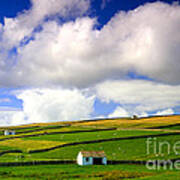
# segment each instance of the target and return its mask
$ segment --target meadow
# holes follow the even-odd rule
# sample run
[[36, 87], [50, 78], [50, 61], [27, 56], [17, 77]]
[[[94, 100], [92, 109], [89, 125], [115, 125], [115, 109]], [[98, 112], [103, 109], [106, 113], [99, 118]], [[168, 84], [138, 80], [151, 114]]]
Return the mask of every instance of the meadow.
[[[115, 164], [109, 164], [106, 166], [93, 166], [81, 167], [75, 164], [55, 165], [46, 165], [15, 167], [7, 167], [2, 165], [0, 169], [0, 179], [33, 179], [34, 176], [37, 179], [116, 179], [157, 179], [178, 179], [179, 175], [178, 170], [149, 170], [142, 164], [131, 164], [130, 161], [139, 161], [145, 162], [149, 160], [174, 160], [180, 158], [180, 148], [177, 147], [176, 151], [174, 151], [174, 145], [180, 141], [180, 131], [179, 127], [180, 120], [180, 116], [167, 116], [163, 117], [154, 117], [138, 119], [112, 119], [85, 121], [47, 123], [12, 127], [6, 127], [0, 128], [1, 133], [0, 138], [0, 163], [22, 162], [70, 160], [75, 162], [78, 152], [82, 150], [105, 151], [109, 162], [128, 161], [124, 164], [119, 163]], [[12, 136], [3, 136], [3, 129], [16, 129], [16, 135]], [[151, 137], [151, 142], [147, 146], [147, 139]], [[164, 142], [166, 144], [160, 148], [159, 144]], [[20, 152], [11, 152], [14, 150], [18, 150]], [[53, 169], [50, 171], [46, 170], [48, 169]]]
[[32, 180], [36, 179], [41, 180], [56, 180], [63, 179], [83, 180], [87, 179], [92, 180], [111, 180], [124, 179], [131, 180], [129, 179], [137, 180], [141, 179], [146, 180], [152, 180], [150, 179], [157, 180], [179, 180], [179, 173], [176, 169], [171, 171], [167, 170], [166, 171], [162, 169], [157, 172], [157, 171], [148, 170], [145, 166], [132, 165], [128, 165], [124, 164], [125, 165], [119, 165], [97, 166], [99, 165], [82, 167], [77, 165], [47, 165], [19, 167], [6, 167], [0, 168], [0, 177], [1, 179], [14, 180], [26, 179], [27, 180]]

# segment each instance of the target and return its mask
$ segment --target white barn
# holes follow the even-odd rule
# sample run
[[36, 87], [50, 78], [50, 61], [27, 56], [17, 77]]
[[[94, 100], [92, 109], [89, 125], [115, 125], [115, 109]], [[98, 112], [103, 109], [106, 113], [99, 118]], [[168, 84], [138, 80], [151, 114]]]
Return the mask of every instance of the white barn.
[[81, 151], [78, 153], [77, 160], [77, 164], [80, 165], [106, 165], [107, 163], [107, 158], [104, 151]]
[[15, 131], [11, 130], [5, 130], [4, 133], [5, 137], [7, 135], [15, 135]]

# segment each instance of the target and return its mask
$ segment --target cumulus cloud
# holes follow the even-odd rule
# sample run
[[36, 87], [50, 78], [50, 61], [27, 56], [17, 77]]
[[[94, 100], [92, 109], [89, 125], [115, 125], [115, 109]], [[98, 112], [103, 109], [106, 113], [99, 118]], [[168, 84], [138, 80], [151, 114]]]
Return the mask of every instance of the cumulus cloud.
[[61, 17], [70, 17], [68, 16], [74, 17], [83, 15], [89, 8], [89, 1], [87, 0], [42, 0], [31, 0], [32, 6], [29, 10], [24, 11], [14, 18], [5, 18], [4, 21], [5, 24], [3, 28], [3, 36], [4, 46], [9, 47], [9, 48], [17, 45], [27, 36], [29, 36], [36, 27], [43, 22], [44, 19], [53, 15], [58, 15]]
[[108, 103], [111, 101], [123, 105], [123, 109], [124, 108], [129, 112], [133, 113], [134, 114], [140, 114], [143, 112], [147, 112], [156, 111], [160, 109], [162, 110], [171, 108], [179, 105], [180, 101], [180, 87], [179, 85], [175, 86], [158, 83], [144, 80], [131, 80], [127, 81], [107, 81], [98, 85], [97, 84], [96, 90], [97, 88], [97, 97], [102, 101]]
[[[104, 102], [108, 103], [113, 102], [117, 104], [117, 106], [114, 111], [107, 116], [107, 117], [111, 118], [116, 117], [129, 117], [133, 115], [136, 115], [140, 117], [145, 117], [152, 114], [159, 115], [167, 115], [174, 114], [173, 107], [179, 106], [180, 102], [180, 86], [168, 85], [149, 81], [145, 80], [139, 80], [119, 81], [107, 81], [99, 84], [92, 89], [86, 89], [82, 90], [72, 89], [71, 90], [58, 88], [59, 89], [38, 89], [40, 88], [15, 91], [14, 95], [23, 102], [23, 106], [22, 111], [10, 109], [8, 110], [5, 109], [0, 111], [0, 118], [1, 126], [5, 125], [9, 125], [24, 124], [38, 122], [63, 121], [77, 120], [82, 119], [89, 119], [93, 117], [94, 109], [94, 105], [95, 99]], [[101, 118], [105, 117], [103, 114]]]
[[6, 126], [11, 125], [11, 122], [13, 115], [17, 112], [13, 111], [6, 111], [2, 110], [4, 111], [0, 111], [0, 126]]
[[169, 108], [167, 109], [166, 109], [162, 111], [158, 111], [155, 115], [173, 115], [174, 113], [173, 109]]
[[22, 124], [25, 122], [20, 120], [22, 120], [22, 119], [22, 115], [20, 119], [19, 116], [20, 118], [20, 114], [23, 115], [23, 114], [20, 108], [8, 107], [0, 107], [0, 126], [8, 126]]
[[130, 115], [126, 110], [119, 106], [114, 110], [115, 111], [108, 115], [109, 118], [124, 117], [130, 117]]
[[17, 98], [23, 101], [23, 111], [0, 111], [0, 119], [1, 125], [9, 125], [24, 124], [38, 122], [62, 121], [66, 121], [84, 119], [88, 119], [93, 111], [94, 99], [96, 97], [87, 95], [87, 93], [76, 90], [54, 89], [33, 89], [29, 90], [25, 90], [17, 92], [16, 93]]
[[[131, 107], [130, 109], [129, 107], [125, 105], [125, 108], [120, 106], [117, 106], [115, 110], [107, 116], [109, 117], [107, 118], [116, 118], [120, 117], [118, 118], [129, 117], [133, 117], [135, 115], [139, 117], [147, 117], [150, 115], [144, 111], [142, 112], [143, 111], [139, 112], [141, 111], [136, 111]], [[128, 109], [125, 109], [126, 108]]]
[[[21, 13], [16, 18], [5, 18], [5, 24], [0, 26], [0, 87], [31, 87], [36, 88], [60, 86], [64, 88], [91, 88], [96, 85], [97, 97], [106, 102], [114, 101], [120, 105], [111, 115], [112, 116], [118, 113], [144, 115], [148, 112], [155, 111], [163, 111], [179, 105], [180, 99], [180, 88], [179, 84], [180, 68], [180, 35], [179, 31], [180, 27], [180, 6], [177, 4], [170, 5], [162, 2], [149, 3], [127, 12], [120, 11], [100, 30], [95, 28], [98, 22], [96, 18], [81, 16], [86, 13], [90, 5], [90, 1], [86, 0], [32, 0], [32, 7], [28, 10]], [[66, 120], [71, 120], [85, 118], [89, 117], [93, 108], [93, 97], [88, 97], [80, 90], [72, 90], [32, 89], [21, 92], [17, 97], [23, 101], [23, 111], [13, 112], [8, 112], [7, 117], [12, 117], [10, 122], [33, 122], [37, 121]], [[122, 78], [126, 77], [130, 71], [137, 75], [142, 75], [154, 81], [137, 80], [133, 81], [129, 79], [122, 81]], [[63, 23], [51, 17], [55, 15], [64, 18], [71, 16], [76, 17], [72, 22], [68, 20]], [[2, 112], [1, 117], [8, 121]], [[41, 30], [35, 29], [41, 25]]]
[[[17, 64], [12, 71], [14, 75], [13, 79], [9, 79], [11, 84], [16, 83], [19, 85], [26, 84], [34, 86], [45, 85], [49, 84], [64, 85], [68, 85], [73, 84], [77, 86], [84, 84], [88, 85], [90, 81], [96, 80], [97, 76], [98, 70], [94, 66], [94, 61], [89, 60], [89, 55], [88, 51], [92, 50], [88, 48], [92, 43], [92, 36], [96, 37], [96, 32], [92, 32], [94, 20], [89, 18], [82, 18], [77, 20], [74, 22], [70, 22], [60, 26], [55, 22], [48, 22], [43, 25], [43, 31], [35, 35], [35, 40], [30, 42], [28, 45], [19, 49], [19, 60]], [[94, 76], [93, 77], [93, 72], [97, 72]], [[16, 79], [14, 82], [14, 77]], [[92, 33], [92, 35], [88, 35]], [[16, 84], [13, 85], [16, 86]]]
[[[179, 84], [180, 60], [180, 37], [179, 33], [180, 25], [180, 5], [171, 5], [160, 2], [146, 4], [139, 7], [132, 11], [124, 12], [122, 11], [118, 13], [100, 30], [95, 29], [96, 20], [89, 17], [78, 18], [74, 21], [60, 24], [53, 20], [49, 20], [42, 25], [42, 31], [36, 33], [31, 41], [17, 49], [17, 62], [7, 71], [3, 72], [5, 68], [1, 68], [1, 86], [20, 86], [24, 85], [29, 86], [34, 85], [34, 86], [51, 84], [81, 87], [86, 87], [108, 79], [120, 79], [125, 76], [130, 72], [146, 76], [152, 79], [173, 84]], [[4, 31], [12, 35], [11, 39], [15, 38], [19, 40], [18, 32], [13, 24], [16, 19], [9, 19], [10, 25], [8, 27], [12, 26], [13, 32], [17, 31], [14, 35], [6, 30]], [[56, 13], [53, 7], [43, 8], [46, 9], [47, 14]], [[83, 7], [87, 7], [86, 3], [82, 1]], [[19, 34], [25, 36], [22, 31]], [[46, 13], [42, 13], [44, 18]], [[23, 31], [23, 28], [17, 28]], [[41, 2], [42, 1], [37, 1], [37, 4]], [[64, 6], [59, 7], [64, 8]], [[86, 8], [81, 8], [85, 10]]]

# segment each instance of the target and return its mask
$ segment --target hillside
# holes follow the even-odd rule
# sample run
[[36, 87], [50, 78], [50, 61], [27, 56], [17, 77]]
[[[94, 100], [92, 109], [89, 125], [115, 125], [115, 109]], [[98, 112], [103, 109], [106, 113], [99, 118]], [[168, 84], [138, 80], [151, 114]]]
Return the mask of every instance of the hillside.
[[[137, 120], [124, 118], [120, 119], [106, 119], [82, 121], [68, 122], [42, 123], [9, 127], [0, 127], [0, 162], [1, 166], [9, 165], [7, 163], [23, 163], [40, 162], [46, 166], [47, 162], [53, 162], [56, 164], [62, 162], [75, 162], [78, 152], [82, 150], [89, 150], [98, 151], [102, 150], [106, 153], [109, 163], [117, 165], [109, 165], [110, 169], [101, 166], [102, 176], [109, 176], [109, 173], [113, 171], [118, 171], [123, 168], [122, 162], [126, 160], [127, 165], [124, 165], [128, 169], [124, 169], [125, 173], [133, 176], [131, 170], [129, 163], [145, 162], [149, 160], [149, 159], [154, 160], [160, 159], [164, 160], [180, 158], [180, 155], [175, 154], [173, 150], [173, 145], [179, 141], [180, 133], [180, 118], [179, 114], [174, 116], [164, 116], [135, 119]], [[163, 151], [163, 156], [157, 156], [152, 149], [150, 153], [146, 154], [147, 146], [146, 142], [148, 137], [156, 138], [156, 142], [168, 142], [171, 146], [170, 152], [165, 148]], [[134, 171], [137, 177], [146, 176], [154, 176], [157, 172], [150, 172], [142, 165], [136, 169], [143, 173], [137, 174], [137, 170]], [[16, 131], [16, 135], [3, 136], [3, 131], [6, 129], [12, 129]], [[59, 165], [65, 172], [66, 166], [71, 166], [74, 170], [81, 167], [75, 165]], [[161, 174], [170, 173], [167, 169], [167, 171], [162, 171]], [[2, 169], [0, 172], [0, 178], [5, 177], [1, 173]], [[179, 175], [176, 171], [172, 171], [171, 173]], [[38, 166], [42, 168], [42, 173], [45, 168], [44, 166]], [[4, 168], [4, 172], [8, 171], [8, 167]], [[54, 165], [55, 169], [59, 166], [58, 165]], [[106, 175], [105, 171], [109, 171]], [[83, 168], [87, 171], [86, 167]], [[55, 170], [54, 173], [58, 173]]]

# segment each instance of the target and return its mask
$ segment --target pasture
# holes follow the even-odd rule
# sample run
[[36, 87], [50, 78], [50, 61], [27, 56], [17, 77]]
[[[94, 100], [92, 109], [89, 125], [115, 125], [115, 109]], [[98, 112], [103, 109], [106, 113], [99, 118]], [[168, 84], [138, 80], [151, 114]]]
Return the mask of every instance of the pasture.
[[81, 167], [77, 165], [47, 165], [19, 167], [6, 167], [0, 168], [0, 177], [1, 179], [14, 180], [23, 180], [21, 179], [32, 180], [36, 179], [43, 180], [57, 180], [61, 179], [66, 180], [64, 179], [82, 180], [86, 179], [93, 180], [106, 180], [129, 179], [137, 180], [141, 179], [146, 180], [163, 180], [178, 180], [179, 176], [179, 172], [175, 170], [171, 171], [168, 170], [166, 171], [163, 170], [155, 171], [148, 170], [145, 166], [129, 165], [123, 164], [125, 165], [121, 165], [95, 166], [91, 166]]
[[[180, 158], [180, 150], [179, 146], [174, 152], [174, 145], [180, 141], [180, 131], [179, 127], [180, 120], [180, 116], [166, 116], [164, 117], [154, 117], [134, 120], [132, 119], [113, 119], [67, 122], [60, 122], [44, 124], [37, 124], [13, 127], [4, 127], [0, 129], [1, 133], [0, 138], [0, 163], [44, 161], [59, 161], [64, 160], [75, 161], [78, 152], [82, 150], [105, 151], [107, 158], [110, 162], [127, 161], [127, 162], [136, 161], [140, 161], [145, 162], [149, 160], [174, 160]], [[68, 179], [68, 177], [71, 179], [114, 179], [118, 179], [156, 179], [164, 179], [164, 174], [166, 179], [176, 179], [180, 174], [176, 169], [170, 170], [151, 171], [146, 168], [145, 165], [119, 164], [118, 163], [113, 165], [101, 166], [80, 167], [74, 164], [58, 165], [38, 165], [38, 171], [36, 166], [14, 167], [8, 167], [2, 166], [0, 169], [0, 179], [33, 179], [33, 177], [37, 177], [37, 179]], [[16, 129], [16, 135], [10, 136], [3, 136], [3, 129]], [[151, 138], [150, 142], [147, 146], [147, 139]], [[160, 147], [159, 144], [164, 142], [164, 146]], [[53, 170], [49, 171], [46, 171], [48, 168]]]

